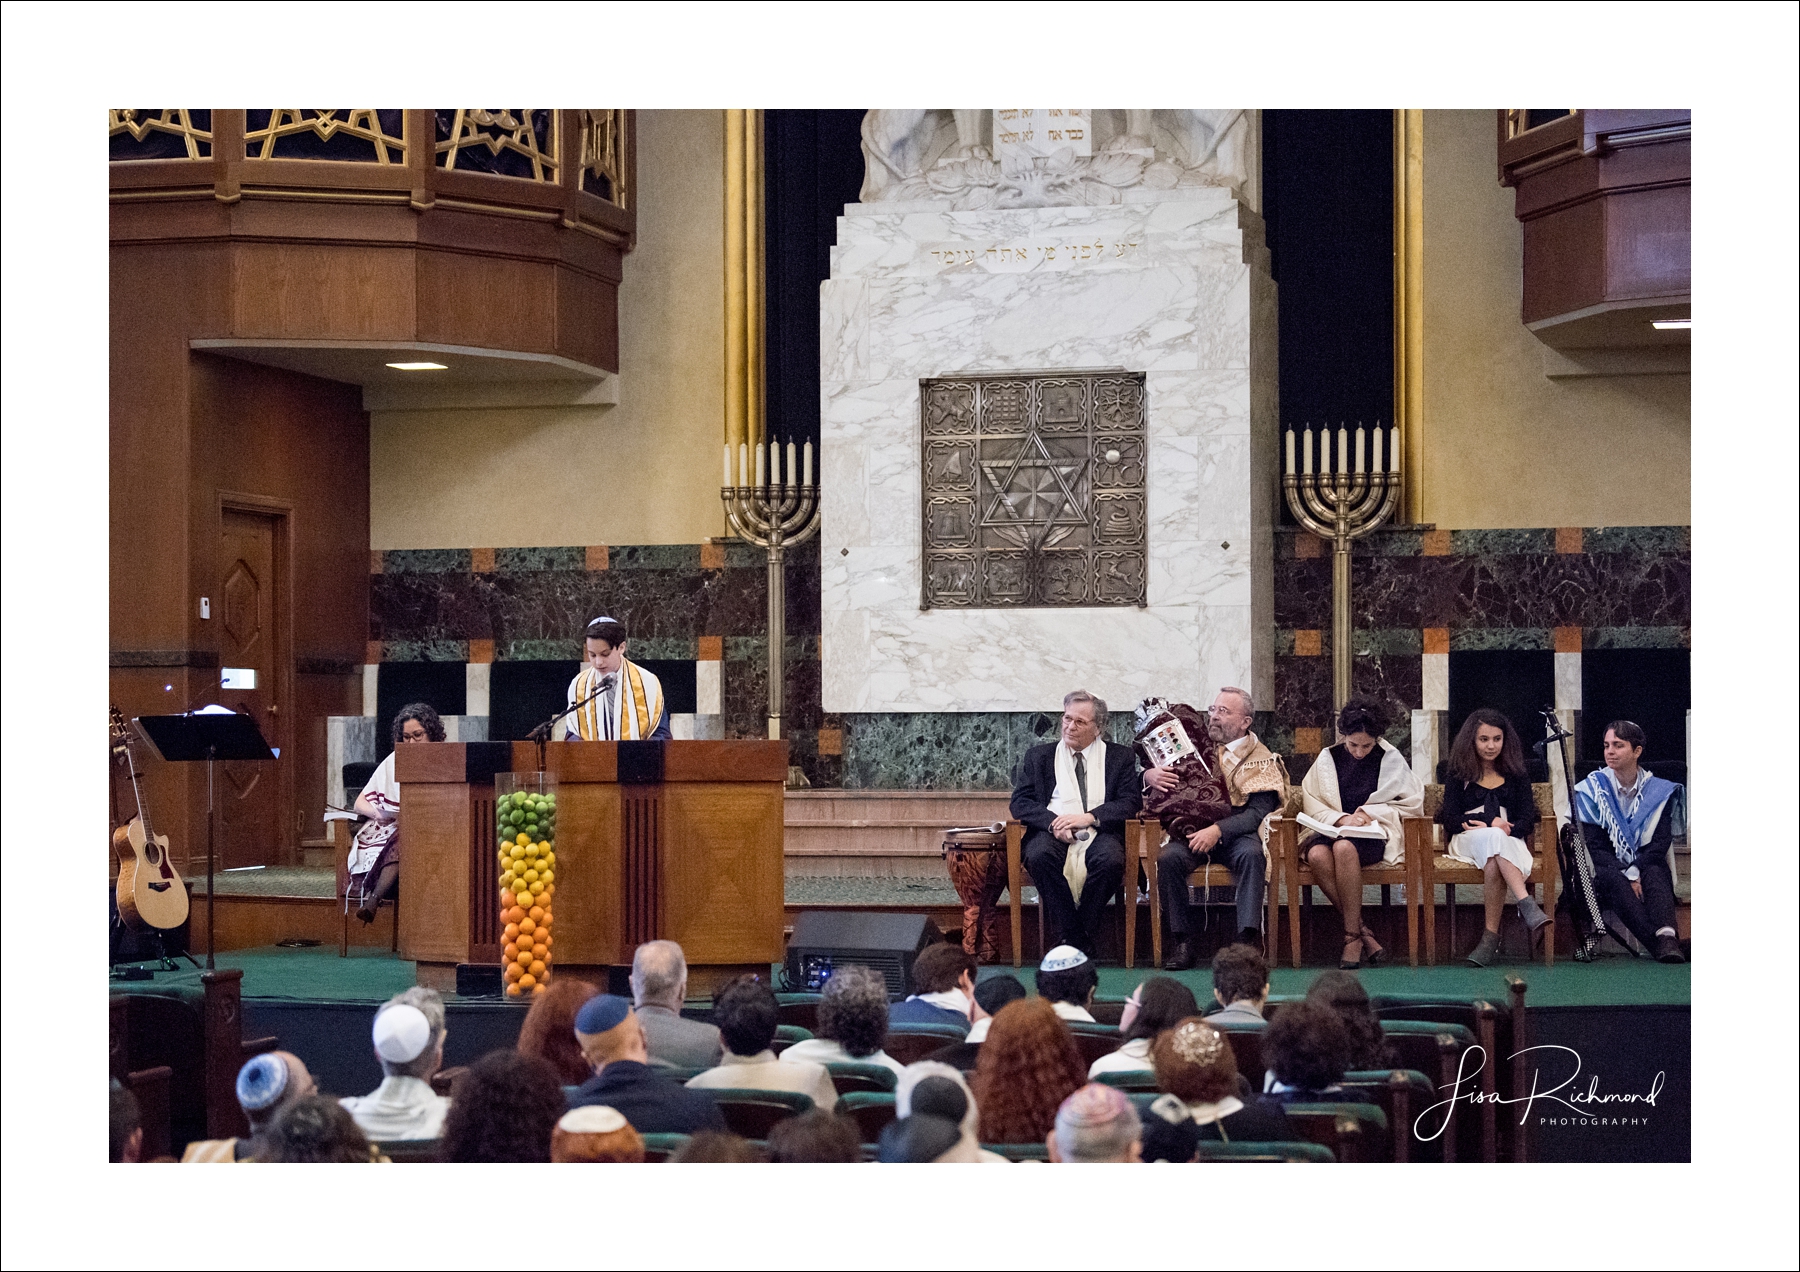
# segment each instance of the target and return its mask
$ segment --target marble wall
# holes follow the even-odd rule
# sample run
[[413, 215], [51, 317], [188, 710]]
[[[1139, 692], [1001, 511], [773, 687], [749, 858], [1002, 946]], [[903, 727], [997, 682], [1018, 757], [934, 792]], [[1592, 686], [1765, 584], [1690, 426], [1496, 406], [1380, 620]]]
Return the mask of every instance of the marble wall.
[[[765, 575], [762, 553], [736, 543], [378, 553], [371, 582], [371, 661], [577, 658], [581, 626], [596, 613], [612, 612], [632, 624], [634, 651], [647, 659], [717, 656], [722, 686], [725, 737], [762, 737], [766, 704]], [[1357, 687], [1387, 695], [1399, 708], [1442, 707], [1429, 673], [1434, 661], [1454, 650], [1535, 649], [1559, 651], [1558, 665], [1583, 650], [1688, 647], [1691, 559], [1686, 526], [1381, 532], [1359, 543], [1353, 562]], [[789, 554], [787, 720], [795, 759], [815, 786], [861, 789], [996, 790], [1009, 787], [1012, 766], [1027, 746], [1056, 736], [1055, 701], [1040, 711], [922, 712], [825, 712], [821, 704], [819, 556], [813, 544]], [[1273, 603], [1274, 694], [1265, 701], [1264, 733], [1279, 750], [1304, 753], [1327, 741], [1330, 716], [1330, 556], [1323, 542], [1285, 530], [1275, 535]], [[1127, 737], [1129, 702], [1115, 701], [1114, 738]], [[1410, 745], [1403, 723], [1394, 740]]]
[[[1141, 200], [1106, 206], [952, 211], [936, 205], [851, 204], [841, 219], [830, 279], [821, 289], [823, 559], [821, 640], [825, 708], [850, 713], [1021, 712], [1054, 708], [1073, 680], [1120, 699], [1158, 691], [1190, 696], [1219, 681], [1271, 686], [1272, 485], [1274, 457], [1275, 309], [1261, 220], [1221, 188], [1132, 193]], [[1150, 572], [1146, 607], [920, 610], [920, 380], [948, 375], [1105, 368], [1147, 373]]]

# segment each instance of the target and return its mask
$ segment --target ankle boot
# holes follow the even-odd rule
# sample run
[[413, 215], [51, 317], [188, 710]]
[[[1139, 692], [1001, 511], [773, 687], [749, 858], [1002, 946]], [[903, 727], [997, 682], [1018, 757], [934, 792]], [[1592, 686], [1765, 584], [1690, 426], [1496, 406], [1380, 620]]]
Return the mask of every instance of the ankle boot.
[[1551, 922], [1550, 916], [1546, 914], [1535, 900], [1529, 894], [1516, 900], [1515, 904], [1520, 917], [1530, 931], [1535, 933], [1538, 929]]
[[1484, 931], [1479, 942], [1466, 958], [1468, 964], [1478, 967], [1486, 967], [1495, 960], [1499, 950], [1499, 935], [1492, 931]]

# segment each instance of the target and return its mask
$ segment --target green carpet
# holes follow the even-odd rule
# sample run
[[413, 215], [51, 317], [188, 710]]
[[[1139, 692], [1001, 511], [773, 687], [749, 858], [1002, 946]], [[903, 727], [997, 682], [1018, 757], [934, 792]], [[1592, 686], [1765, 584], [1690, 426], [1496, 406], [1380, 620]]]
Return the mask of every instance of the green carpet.
[[[1371, 994], [1419, 994], [1461, 1001], [1485, 998], [1502, 1007], [1508, 1002], [1505, 976], [1512, 973], [1527, 982], [1527, 1006], [1544, 1007], [1639, 1005], [1689, 1005], [1691, 967], [1616, 956], [1586, 965], [1567, 961], [1546, 969], [1541, 963], [1502, 965], [1481, 970], [1463, 965], [1412, 968], [1403, 964], [1365, 970], [1358, 975]], [[220, 967], [243, 969], [242, 994], [250, 998], [314, 1001], [381, 1002], [414, 983], [414, 964], [382, 950], [352, 950], [348, 958], [339, 958], [334, 948], [322, 946], [299, 949], [268, 947], [222, 953], [215, 958]], [[1188, 985], [1203, 1003], [1211, 999], [1211, 975], [1205, 968], [1179, 973], [1155, 973], [1149, 968], [1100, 967], [1100, 997], [1122, 998], [1151, 974], [1171, 975]], [[200, 973], [184, 965], [180, 972], [159, 971], [149, 982], [111, 982], [112, 992], [144, 992], [199, 997]], [[1278, 997], [1300, 996], [1322, 969], [1278, 967], [1271, 973], [1273, 992]], [[1027, 965], [1017, 972], [1029, 988], [1034, 969]]]

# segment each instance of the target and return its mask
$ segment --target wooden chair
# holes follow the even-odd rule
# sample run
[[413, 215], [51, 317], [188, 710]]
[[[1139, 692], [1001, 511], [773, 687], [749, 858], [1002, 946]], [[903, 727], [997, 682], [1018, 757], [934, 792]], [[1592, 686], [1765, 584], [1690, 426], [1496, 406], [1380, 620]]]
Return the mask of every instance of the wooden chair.
[[[1158, 823], [1132, 819], [1126, 823], [1124, 832], [1125, 870], [1120, 892], [1120, 909], [1124, 926], [1125, 967], [1135, 967], [1137, 895], [1136, 888], [1138, 873], [1136, 866], [1148, 828]], [[1022, 843], [1026, 827], [1021, 823], [1009, 820], [1006, 824], [1006, 845], [1013, 965], [1020, 968], [1023, 962], [1022, 892], [1025, 885], [1036, 886], [1022, 862]], [[1046, 924], [1044, 907], [1041, 900], [1037, 907], [1039, 950], [1046, 948]], [[1158, 911], [1153, 874], [1150, 898], [1153, 916]]]
[[1090, 1066], [1097, 1060], [1118, 1050], [1122, 1043], [1119, 1029], [1115, 1026], [1069, 1020], [1067, 1024], [1081, 1054], [1083, 1065]]
[[778, 1014], [778, 1036], [780, 1036], [780, 1026], [796, 1026], [807, 1031], [808, 1038], [817, 1027], [817, 1009], [822, 995], [815, 992], [781, 992], [777, 994]]
[[[340, 957], [347, 957], [349, 925], [351, 919], [352, 889], [348, 867], [350, 846], [356, 829], [362, 819], [352, 822], [341, 818], [331, 821], [336, 862], [336, 895], [341, 911]], [[392, 909], [392, 928], [391, 951], [398, 954], [398, 907], [395, 898], [385, 898], [376, 902], [377, 922], [382, 908]]]
[[885, 1092], [859, 1091], [841, 1094], [837, 1106], [837, 1112], [854, 1120], [859, 1128], [860, 1142], [867, 1144], [876, 1144], [883, 1129], [897, 1117], [896, 1095], [890, 1090]]
[[958, 1029], [954, 1025], [914, 1023], [890, 1026], [882, 1049], [893, 1059], [904, 1065], [925, 1059], [935, 1052], [947, 1046], [964, 1041], [967, 1031]]
[[[1436, 886], [1445, 885], [1449, 912], [1449, 944], [1453, 952], [1460, 948], [1456, 935], [1457, 917], [1453, 888], [1458, 885], [1482, 886], [1486, 879], [1481, 869], [1448, 856], [1442, 828], [1435, 820], [1442, 806], [1443, 786], [1434, 784], [1425, 788], [1424, 816], [1404, 819], [1407, 861], [1418, 861], [1421, 904], [1425, 915], [1424, 932], [1427, 965], [1436, 965]], [[1556, 902], [1560, 884], [1560, 869], [1556, 841], [1556, 817], [1549, 783], [1536, 783], [1532, 787], [1539, 818], [1527, 843], [1534, 863], [1525, 883], [1552, 921], [1543, 930], [1543, 957], [1546, 966], [1554, 966]]]
[[810, 1111], [815, 1107], [810, 1096], [800, 1093], [772, 1090], [717, 1088], [706, 1092], [715, 1102], [729, 1130], [746, 1139], [766, 1139], [770, 1129], [781, 1121]]
[[1379, 1107], [1367, 1103], [1349, 1102], [1327, 1103], [1291, 1103], [1284, 1106], [1289, 1121], [1306, 1141], [1329, 1148], [1338, 1162], [1373, 1162], [1390, 1160], [1392, 1151], [1387, 1117]]
[[825, 1067], [832, 1080], [834, 1088], [840, 1096], [858, 1092], [893, 1093], [897, 1085], [897, 1076], [892, 1069], [884, 1065], [846, 1062], [830, 1062]]
[[[1163, 957], [1162, 911], [1159, 884], [1160, 853], [1165, 841], [1160, 822], [1145, 822], [1143, 864], [1148, 892], [1152, 900], [1152, 951], [1155, 968], [1161, 969]], [[1279, 872], [1275, 864], [1274, 845], [1272, 840], [1266, 873], [1263, 935], [1265, 959], [1271, 967], [1277, 962], [1276, 932], [1279, 909]], [[1217, 886], [1234, 883], [1232, 873], [1223, 864], [1208, 860], [1189, 875], [1188, 885]]]
[[[1292, 967], [1301, 967], [1302, 948], [1300, 889], [1318, 884], [1314, 874], [1301, 858], [1299, 850], [1299, 822], [1284, 816], [1276, 819], [1271, 825], [1270, 854], [1281, 863], [1280, 871], [1287, 896]], [[1407, 850], [1400, 863], [1382, 863], [1362, 868], [1364, 886], [1377, 885], [1382, 886], [1383, 910], [1390, 912], [1388, 888], [1394, 883], [1402, 884], [1407, 926], [1409, 964], [1418, 966], [1419, 926], [1417, 872], [1419, 855]], [[1279, 917], [1279, 909], [1271, 903], [1270, 944], [1270, 962], [1275, 962], [1273, 937]], [[1275, 890], [1271, 885], [1270, 894], [1272, 902]]]
[[1412, 1155], [1412, 1118], [1431, 1103], [1436, 1087], [1424, 1073], [1414, 1070], [1396, 1069], [1383, 1071], [1347, 1072], [1341, 1083], [1349, 1098], [1375, 1105], [1382, 1109], [1391, 1129], [1393, 1161], [1408, 1162]]

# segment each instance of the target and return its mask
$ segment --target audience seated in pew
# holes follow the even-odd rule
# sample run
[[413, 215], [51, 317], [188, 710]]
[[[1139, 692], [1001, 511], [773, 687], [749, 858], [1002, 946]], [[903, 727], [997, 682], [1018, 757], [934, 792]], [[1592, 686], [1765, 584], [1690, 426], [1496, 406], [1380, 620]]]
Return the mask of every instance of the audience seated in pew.
[[249, 1123], [251, 1134], [247, 1139], [199, 1140], [189, 1144], [181, 1159], [185, 1163], [208, 1163], [242, 1161], [258, 1156], [274, 1122], [288, 1106], [316, 1091], [314, 1079], [300, 1058], [286, 1051], [273, 1051], [254, 1057], [242, 1065], [236, 1081], [236, 1095]]
[[314, 1093], [303, 1097], [286, 1106], [270, 1128], [254, 1160], [272, 1163], [332, 1163], [337, 1164], [387, 1162], [371, 1144], [347, 1109], [329, 1096]]
[[1340, 1015], [1330, 1005], [1310, 1000], [1284, 1005], [1261, 1035], [1261, 1052], [1266, 1066], [1265, 1095], [1279, 1102], [1336, 1102], [1345, 1099], [1340, 1081], [1351, 1065], [1353, 1043]]
[[441, 1159], [450, 1162], [550, 1162], [553, 1131], [566, 1109], [562, 1085], [555, 1071], [543, 1060], [508, 1050], [495, 1050], [476, 1060], [458, 1080], [457, 1093], [446, 1118], [439, 1150]]
[[1041, 962], [1036, 977], [1036, 986], [1039, 996], [1050, 1003], [1057, 1016], [1064, 1020], [1094, 1023], [1094, 1018], [1089, 1010], [1098, 982], [1097, 971], [1088, 955], [1074, 946], [1060, 945], [1048, 951]]
[[1188, 1162], [1194, 1160], [1199, 1141], [1260, 1142], [1292, 1140], [1296, 1137], [1279, 1102], [1247, 1099], [1240, 1097], [1239, 1073], [1229, 1041], [1202, 1018], [1192, 1016], [1157, 1036], [1152, 1051], [1158, 1088], [1165, 1093], [1151, 1104], [1143, 1135], [1143, 1158], [1149, 1161]]
[[1054, 1115], [1052, 1128], [1045, 1137], [1049, 1158], [1052, 1163], [1138, 1162], [1142, 1160], [1142, 1128], [1136, 1108], [1123, 1092], [1102, 1084], [1089, 1084], [1079, 1088], [1060, 1103]]
[[560, 975], [554, 977], [542, 993], [534, 994], [515, 1048], [520, 1054], [535, 1056], [551, 1064], [565, 1086], [578, 1086], [593, 1075], [573, 1031], [575, 1017], [581, 1006], [600, 991], [589, 982]]
[[364, 1097], [345, 1097], [339, 1101], [370, 1140], [425, 1140], [438, 1138], [451, 1101], [434, 1093], [429, 1081], [442, 1065], [446, 1028], [443, 1002], [436, 990], [415, 986], [391, 998], [375, 1015], [372, 1030], [373, 1049], [385, 1077], [375, 1091]]
[[993, 1016], [1009, 1003], [1027, 997], [1027, 990], [1016, 977], [1008, 973], [1000, 973], [982, 979], [976, 984], [972, 1001], [970, 1030], [962, 1042], [951, 1044], [933, 1053], [929, 1058], [964, 1072], [975, 1070], [980, 1047], [985, 1040], [991, 1027]]
[[1197, 1016], [1199, 1011], [1194, 994], [1188, 987], [1171, 977], [1151, 976], [1139, 984], [1127, 1000], [1120, 1022], [1121, 1045], [1116, 1051], [1098, 1058], [1089, 1066], [1088, 1077], [1093, 1080], [1100, 1074], [1152, 1070], [1151, 1045], [1157, 1035], [1186, 1018]]
[[[897, 1123], [922, 1117], [940, 1119], [949, 1124], [955, 1132], [954, 1139], [927, 1159], [908, 1157], [900, 1160], [928, 1160], [933, 1162], [1007, 1164], [1005, 1158], [981, 1148], [979, 1141], [979, 1109], [971, 1088], [960, 1071], [942, 1062], [927, 1060], [909, 1065], [899, 1080], [895, 1099]], [[920, 1130], [917, 1141], [922, 1144], [933, 1139], [935, 1135]]]
[[554, 1126], [551, 1142], [551, 1161], [556, 1162], [637, 1163], [645, 1162], [644, 1140], [618, 1110], [604, 1105], [586, 1105], [566, 1111]]
[[1328, 970], [1319, 974], [1308, 988], [1305, 1000], [1333, 1009], [1344, 1026], [1351, 1047], [1345, 1070], [1369, 1070], [1390, 1069], [1397, 1066], [1397, 1060], [1385, 1038], [1381, 1023], [1374, 1011], [1366, 990], [1354, 974], [1337, 970]]
[[111, 1078], [109, 1092], [109, 1163], [135, 1163], [140, 1162], [144, 1138], [139, 1104], [132, 1092], [121, 1084], [117, 1078]]
[[888, 992], [883, 976], [866, 967], [854, 965], [838, 968], [823, 986], [818, 1007], [816, 1037], [792, 1044], [782, 1053], [783, 1059], [826, 1064], [848, 1062], [879, 1064], [891, 1068], [898, 1076], [906, 1067], [881, 1050], [888, 1030]]
[[972, 1088], [977, 1100], [981, 1143], [1041, 1143], [1049, 1133], [1061, 1103], [1086, 1082], [1086, 1067], [1071, 1034], [1046, 998], [1028, 998], [1009, 1004], [996, 1015], [986, 1042], [982, 1044]]
[[688, 977], [684, 951], [678, 943], [664, 939], [641, 944], [635, 952], [630, 977], [634, 1011], [644, 1038], [648, 1062], [654, 1066], [699, 1070], [718, 1064], [724, 1051], [717, 1026], [685, 1018], [681, 1014], [686, 998]]
[[773, 1090], [802, 1093], [811, 1097], [816, 1108], [830, 1112], [838, 1098], [830, 1074], [822, 1063], [776, 1055], [771, 1049], [779, 1021], [778, 1003], [771, 988], [755, 976], [743, 976], [726, 985], [715, 998], [713, 1015], [725, 1047], [722, 1063], [689, 1079], [685, 1086], [695, 1090], [720, 1089]]
[[768, 1160], [750, 1141], [727, 1131], [702, 1131], [694, 1134], [669, 1157], [669, 1163], [696, 1163], [713, 1164], [736, 1163], [758, 1163]]
[[1264, 1010], [1271, 988], [1266, 960], [1261, 950], [1250, 945], [1234, 943], [1220, 949], [1212, 961], [1213, 997], [1219, 1006], [1205, 1017], [1210, 1023], [1257, 1025], [1264, 1024]]
[[818, 1164], [857, 1163], [863, 1160], [859, 1132], [855, 1123], [847, 1118], [817, 1108], [807, 1113], [783, 1119], [771, 1128], [768, 1135], [768, 1160], [775, 1163], [809, 1163]]
[[939, 943], [930, 946], [919, 954], [913, 965], [912, 978], [918, 991], [889, 1008], [889, 1025], [924, 1024], [946, 1024], [967, 1029], [971, 1023], [976, 962], [959, 944]]
[[600, 994], [583, 1005], [576, 1017], [574, 1030], [593, 1075], [569, 1096], [568, 1106], [605, 1105], [617, 1109], [639, 1133], [691, 1133], [705, 1129], [725, 1130], [724, 1120], [712, 1099], [701, 1091], [689, 1090], [654, 1070], [649, 1064], [644, 1035], [635, 1012], [624, 998]]

